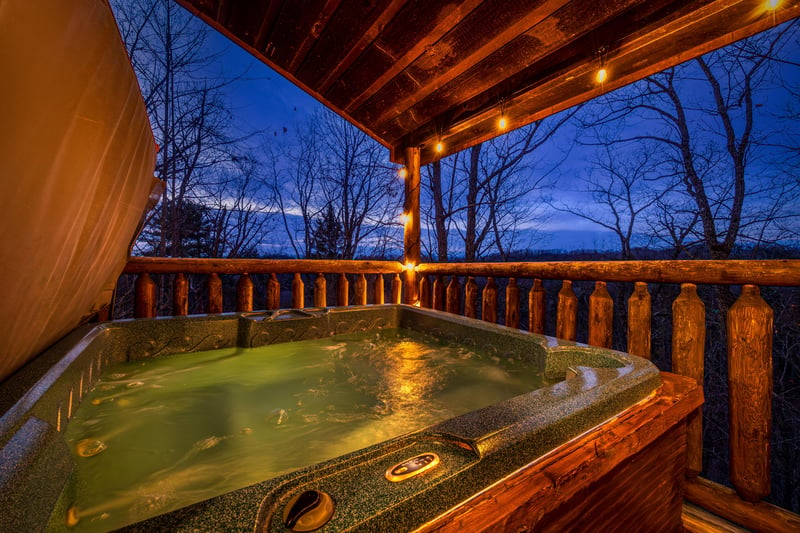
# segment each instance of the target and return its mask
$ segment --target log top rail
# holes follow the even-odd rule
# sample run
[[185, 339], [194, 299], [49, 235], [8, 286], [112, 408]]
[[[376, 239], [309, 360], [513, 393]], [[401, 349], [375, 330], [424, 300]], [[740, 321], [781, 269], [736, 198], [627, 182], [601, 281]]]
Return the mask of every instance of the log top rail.
[[122, 274], [213, 274], [239, 274], [243, 273], [256, 274], [274, 273], [279, 274], [291, 273], [310, 274], [322, 273], [339, 274], [387, 274], [402, 273], [403, 265], [396, 261], [353, 260], [273, 259], [234, 259], [198, 258], [131, 257]]
[[[386, 0], [347, 2], [318, 0], [273, 2], [233, 2], [225, 0], [177, 0], [180, 4], [391, 150], [392, 161], [403, 164], [407, 147], [421, 147], [423, 164], [504, 133], [498, 126], [500, 115], [505, 115], [510, 128], [517, 128], [800, 15], [800, 0], [785, 0], [771, 8], [767, 0], [624, 0], [593, 2], [582, 0], [553, 0], [510, 2], [503, 0], [457, 0], [445, 2]], [[607, 68], [608, 78], [601, 82], [595, 80], [598, 69]]]
[[415, 268], [420, 275], [480, 276], [551, 279], [581, 281], [631, 282], [716, 284], [729, 285], [753, 284], [763, 286], [800, 286], [800, 260], [657, 260], [653, 261], [609, 261], [541, 262], [475, 263], [424, 263]]

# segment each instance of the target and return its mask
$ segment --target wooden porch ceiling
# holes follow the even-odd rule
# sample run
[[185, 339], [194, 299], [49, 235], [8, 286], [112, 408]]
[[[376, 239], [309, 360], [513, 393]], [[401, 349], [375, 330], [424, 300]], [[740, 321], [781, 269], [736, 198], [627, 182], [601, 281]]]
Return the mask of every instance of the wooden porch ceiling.
[[[423, 164], [498, 135], [500, 114], [506, 115], [511, 130], [800, 15], [800, 0], [782, 0], [774, 11], [765, 0], [269, 0], [175, 0], [390, 149], [392, 161], [403, 163], [405, 146], [420, 146]], [[601, 65], [608, 70], [608, 79], [602, 84], [595, 79]], [[434, 149], [440, 141], [444, 147], [440, 154]]]

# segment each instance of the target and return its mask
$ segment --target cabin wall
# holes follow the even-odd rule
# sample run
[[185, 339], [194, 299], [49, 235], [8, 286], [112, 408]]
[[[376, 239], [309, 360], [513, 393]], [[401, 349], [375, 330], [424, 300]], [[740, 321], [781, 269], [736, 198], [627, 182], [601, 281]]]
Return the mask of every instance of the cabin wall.
[[142, 97], [108, 3], [96, 0], [5, 0], [0, 6], [0, 199], [0, 381], [109, 301], [116, 279], [124, 266], [130, 244], [146, 206], [154, 182], [153, 173], [156, 149]]

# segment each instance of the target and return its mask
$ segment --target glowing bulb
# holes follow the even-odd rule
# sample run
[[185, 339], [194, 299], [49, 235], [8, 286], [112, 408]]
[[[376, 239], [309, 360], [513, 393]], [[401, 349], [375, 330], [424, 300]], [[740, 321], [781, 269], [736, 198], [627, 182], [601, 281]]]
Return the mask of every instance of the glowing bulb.
[[408, 271], [412, 271], [416, 268], [415, 267], [414, 263], [408, 262], [403, 266], [403, 270]]
[[404, 213], [400, 215], [400, 220], [403, 225], [405, 225], [409, 222], [410, 218], [407, 214]]
[[437, 142], [435, 146], [435, 150], [437, 153], [441, 153], [443, 151], [444, 147], [442, 142]]
[[407, 171], [405, 167], [403, 167], [398, 170], [398, 175], [401, 179], [405, 179], [407, 176]]
[[766, 3], [767, 9], [772, 10], [776, 9], [779, 5], [781, 0], [767, 0]]
[[505, 116], [501, 116], [498, 122], [498, 128], [501, 130], [505, 130], [507, 126], [507, 120]]
[[608, 74], [607, 70], [604, 68], [602, 68], [597, 71], [596, 75], [596, 79], [597, 83], [603, 83], [607, 80]]

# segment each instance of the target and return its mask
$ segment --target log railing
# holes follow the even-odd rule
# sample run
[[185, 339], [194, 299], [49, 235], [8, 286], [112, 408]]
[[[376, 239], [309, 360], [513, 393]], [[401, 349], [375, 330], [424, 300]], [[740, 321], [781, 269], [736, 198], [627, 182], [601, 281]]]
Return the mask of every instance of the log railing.
[[[703, 383], [707, 308], [697, 293], [697, 285], [742, 285], [741, 294], [728, 310], [726, 319], [730, 441], [730, 476], [735, 492], [697, 476], [703, 470], [702, 412], [693, 413], [688, 426], [688, 458], [686, 498], [753, 531], [800, 531], [800, 516], [762, 501], [770, 489], [770, 437], [772, 405], [772, 310], [760, 296], [760, 286], [800, 286], [800, 260], [730, 261], [653, 261], [421, 264], [401, 283], [402, 263], [391, 261], [358, 261], [131, 258], [123, 274], [135, 274], [135, 317], [156, 316], [156, 286], [152, 274], [172, 275], [172, 314], [188, 313], [188, 275], [207, 275], [207, 313], [219, 313], [226, 309], [223, 301], [222, 276], [237, 276], [235, 311], [253, 311], [254, 276], [264, 276], [266, 310], [281, 308], [281, 286], [276, 275], [292, 275], [290, 300], [282, 303], [295, 307], [401, 302], [401, 292], [408, 290], [417, 305], [521, 328], [521, 301], [527, 302], [527, 330], [544, 334], [548, 310], [544, 280], [561, 280], [560, 290], [550, 295], [555, 301], [555, 336], [574, 341], [577, 337], [579, 303], [572, 282], [594, 282], [594, 290], [588, 299], [586, 340], [594, 346], [612, 347], [614, 303], [606, 284], [610, 282], [631, 283], [627, 307], [627, 352], [651, 358], [652, 304], [648, 284], [679, 284], [680, 292], [672, 303], [672, 370]], [[335, 275], [335, 302], [328, 301], [328, 278]], [[373, 301], [367, 302], [368, 284], [372, 284]], [[315, 276], [313, 283], [304, 282], [302, 274]], [[497, 280], [507, 279], [502, 293]]]
[[[386, 302], [397, 303], [401, 301], [402, 281], [399, 274], [403, 271], [402, 263], [391, 261], [270, 260], [231, 259], [161, 258], [134, 257], [130, 259], [122, 274], [136, 274], [134, 313], [135, 318], [155, 317], [157, 313], [157, 288], [153, 275], [172, 275], [171, 315], [178, 316], [189, 314], [189, 275], [206, 275], [206, 298], [204, 310], [211, 314], [229, 311], [245, 312], [254, 310], [254, 276], [263, 276], [265, 280], [265, 309], [269, 310], [281, 308], [281, 285], [277, 276], [283, 274], [291, 274], [291, 300], [282, 306], [295, 308], [357, 305], [367, 305], [369, 292], [373, 295], [371, 303], [381, 304]], [[223, 302], [223, 276], [236, 276], [235, 302]], [[336, 291], [335, 302], [328, 302], [328, 278], [335, 275]], [[304, 282], [302, 274], [315, 276], [313, 284]], [[390, 275], [388, 283], [383, 276]], [[307, 292], [312, 296], [306, 300]], [[352, 298], [350, 287], [352, 278]]]
[[[680, 293], [672, 304], [672, 370], [703, 383], [706, 327], [706, 308], [697, 291], [697, 284], [742, 285], [740, 296], [728, 310], [726, 318], [730, 449], [730, 478], [736, 493], [697, 476], [703, 469], [703, 439], [702, 414], [699, 410], [688, 419], [687, 498], [754, 531], [800, 531], [800, 516], [762, 501], [770, 492], [770, 441], [772, 414], [772, 359], [773, 311], [761, 297], [759, 286], [800, 286], [800, 260], [768, 260], [764, 261], [678, 261], [421, 264], [416, 269], [421, 305], [496, 323], [503, 316], [505, 326], [520, 328], [520, 302], [527, 298], [528, 330], [544, 334], [547, 302], [543, 280], [561, 280], [561, 287], [556, 296], [555, 331], [557, 338], [576, 340], [579, 304], [572, 282], [593, 281], [594, 289], [588, 299], [586, 339], [589, 345], [612, 347], [614, 302], [607, 289], [607, 282], [632, 283], [631, 294], [627, 301], [627, 352], [647, 358], [651, 356], [652, 303], [647, 283], [680, 284]], [[531, 290], [521, 295], [520, 281], [524, 279]], [[498, 284], [499, 278], [508, 278], [503, 293]], [[502, 313], [497, 302], [505, 300]]]

